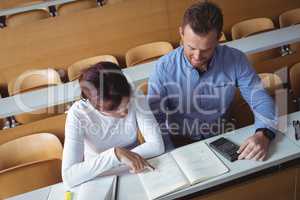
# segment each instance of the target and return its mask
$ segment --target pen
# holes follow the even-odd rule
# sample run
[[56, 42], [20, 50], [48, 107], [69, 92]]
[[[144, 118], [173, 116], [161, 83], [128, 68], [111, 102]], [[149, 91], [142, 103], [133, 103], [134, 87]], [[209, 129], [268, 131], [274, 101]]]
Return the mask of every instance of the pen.
[[150, 171], [154, 171], [156, 169], [154, 167], [149, 164], [148, 164], [146, 168], [150, 170]]
[[72, 192], [68, 191], [66, 191], [65, 194], [65, 200], [72, 200]]

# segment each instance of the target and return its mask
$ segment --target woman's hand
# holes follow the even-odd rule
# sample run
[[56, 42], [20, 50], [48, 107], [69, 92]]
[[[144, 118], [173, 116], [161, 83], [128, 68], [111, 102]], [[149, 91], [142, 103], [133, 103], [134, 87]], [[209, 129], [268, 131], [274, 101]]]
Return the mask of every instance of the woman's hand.
[[143, 158], [139, 155], [124, 148], [116, 147], [115, 149], [115, 153], [120, 162], [124, 164], [130, 168], [131, 169], [130, 172], [134, 173], [138, 173], [143, 171], [146, 167], [147, 168], [151, 170], [154, 170], [154, 167], [153, 167]]

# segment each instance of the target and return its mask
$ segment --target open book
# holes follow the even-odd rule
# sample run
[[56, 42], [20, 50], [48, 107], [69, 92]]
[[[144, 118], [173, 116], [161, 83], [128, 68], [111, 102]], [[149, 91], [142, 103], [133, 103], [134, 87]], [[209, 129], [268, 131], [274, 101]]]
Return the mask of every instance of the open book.
[[[87, 182], [80, 185], [72, 189], [72, 200], [91, 200], [95, 199], [108, 200], [115, 200], [117, 183], [117, 176], [110, 176], [106, 177], [100, 177]], [[66, 189], [62, 183], [51, 186], [51, 190], [49, 195], [48, 200], [62, 200], [66, 199], [64, 197]]]
[[225, 173], [229, 171], [229, 170], [209, 148], [206, 143], [202, 142], [198, 142], [181, 147], [161, 156], [148, 160], [151, 165], [155, 167], [155, 171], [150, 171], [148, 170], [139, 174], [139, 177], [144, 187], [146, 192], [149, 199], [155, 199], [159, 197], [184, 188], [196, 183], [204, 181], [211, 178]]

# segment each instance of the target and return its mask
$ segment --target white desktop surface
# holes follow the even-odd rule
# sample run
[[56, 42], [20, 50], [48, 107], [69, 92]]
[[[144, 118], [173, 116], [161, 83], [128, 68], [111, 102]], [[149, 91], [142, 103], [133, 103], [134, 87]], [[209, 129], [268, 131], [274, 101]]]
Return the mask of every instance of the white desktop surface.
[[[231, 163], [215, 151], [216, 154], [230, 170], [228, 173], [194, 185], [182, 190], [170, 194], [160, 198], [161, 200], [166, 199], [173, 199], [181, 197], [216, 186], [229, 181], [269, 168], [300, 157], [300, 147], [285, 134], [278, 133], [275, 140], [271, 144], [268, 159], [265, 161], [239, 160]], [[126, 174], [119, 176], [117, 198], [121, 200], [128, 200], [137, 199], [142, 200], [147, 199], [147, 197], [143, 187], [137, 175], [126, 173]], [[237, 144], [241, 144], [246, 138], [254, 133], [254, 127], [249, 125], [248, 127], [242, 128], [235, 131], [224, 134], [222, 136], [228, 138]], [[58, 187], [55, 185], [28, 193], [9, 199], [10, 200], [27, 200], [32, 199], [39, 200], [45, 199], [45, 194], [50, 187]], [[214, 140], [221, 136], [216, 136], [199, 142], [204, 142], [208, 143]], [[300, 112], [289, 114], [288, 118], [292, 119], [296, 116], [300, 116]], [[61, 196], [61, 192], [57, 192], [58, 195]]]
[[[222, 175], [197, 184], [182, 190], [173, 193], [160, 198], [161, 200], [166, 199], [173, 199], [185, 196], [211, 187], [216, 186], [221, 184], [262, 170], [300, 157], [300, 147], [296, 146], [287, 136], [286, 138], [284, 134], [278, 133], [276, 139], [272, 143], [269, 152], [269, 156], [267, 160], [262, 162], [260, 161], [244, 160], [240, 160], [233, 162], [227, 160], [219, 154], [213, 150], [217, 155], [224, 163], [230, 170], [228, 173]], [[129, 174], [121, 176], [119, 180], [119, 184], [118, 199], [123, 200], [129, 200], [133, 199], [146, 200], [147, 196], [139, 179], [136, 175]], [[228, 138], [232, 141], [239, 145], [249, 136], [255, 132], [253, 126], [249, 126], [223, 135], [222, 136]], [[204, 142], [208, 143], [215, 140], [221, 136], [216, 136], [200, 142]]]
[[300, 147], [300, 140], [296, 140], [295, 137], [295, 130], [292, 124], [293, 124], [293, 120], [300, 120], [300, 111], [288, 115], [287, 117], [283, 117], [278, 120], [282, 120], [283, 125], [284, 124], [288, 124], [288, 126], [286, 127], [283, 126], [283, 128], [282, 132], [295, 144]]
[[47, 187], [35, 190], [31, 192], [26, 193], [13, 197], [5, 199], [7, 200], [48, 200], [48, 197], [50, 193], [51, 189], [51, 187], [53, 187], [54, 186], [50, 186], [48, 187]]
[[[110, 196], [109, 194], [109, 190], [108, 190], [110, 187], [111, 181], [115, 176], [106, 176], [108, 177], [96, 178], [79, 186], [72, 188], [71, 193], [72, 191], [72, 200], [87, 200], [102, 199], [106, 199], [106, 197]], [[53, 185], [30, 192], [23, 194], [15, 196], [16, 197], [7, 198], [7, 200], [65, 200], [65, 193], [67, 190], [62, 182], [57, 184]], [[82, 191], [85, 190], [85, 192]]]
[[4, 9], [0, 9], [0, 16], [6, 16], [14, 14], [28, 11], [33, 10], [40, 9], [44, 9], [50, 6], [58, 5], [61, 4], [71, 2], [77, 1], [75, 0], [48, 0], [40, 3], [36, 3], [28, 5], [23, 5], [16, 7]]

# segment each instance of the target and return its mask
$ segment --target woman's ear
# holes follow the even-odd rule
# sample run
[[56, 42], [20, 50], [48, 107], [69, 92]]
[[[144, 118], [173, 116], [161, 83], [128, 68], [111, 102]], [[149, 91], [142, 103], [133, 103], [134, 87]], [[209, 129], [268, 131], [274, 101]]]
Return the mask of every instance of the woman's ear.
[[81, 96], [85, 99], [89, 99], [93, 96], [96, 96], [97, 94], [97, 92], [94, 86], [90, 83], [86, 81], [80, 81], [79, 84], [80, 82]]

